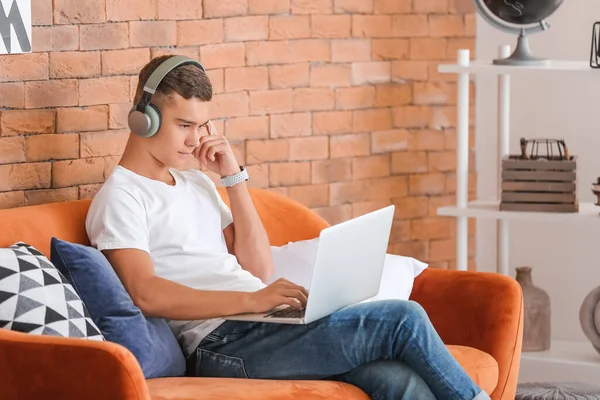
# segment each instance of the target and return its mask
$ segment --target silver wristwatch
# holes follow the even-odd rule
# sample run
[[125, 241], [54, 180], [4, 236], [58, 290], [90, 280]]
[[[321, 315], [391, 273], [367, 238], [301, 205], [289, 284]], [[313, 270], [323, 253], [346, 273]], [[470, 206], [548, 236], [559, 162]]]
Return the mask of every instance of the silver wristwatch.
[[221, 178], [221, 181], [224, 187], [232, 187], [244, 181], [248, 181], [249, 179], [249, 175], [246, 169], [242, 166], [240, 166], [241, 171], [239, 173]]

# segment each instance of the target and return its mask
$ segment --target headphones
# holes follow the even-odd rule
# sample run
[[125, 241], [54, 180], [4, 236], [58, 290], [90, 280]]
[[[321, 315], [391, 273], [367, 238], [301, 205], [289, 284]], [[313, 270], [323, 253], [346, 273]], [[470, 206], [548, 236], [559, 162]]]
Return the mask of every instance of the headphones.
[[173, 56], [158, 66], [148, 79], [144, 87], [142, 96], [138, 104], [131, 109], [128, 116], [128, 125], [132, 132], [139, 136], [149, 138], [156, 134], [160, 128], [161, 124], [161, 115], [159, 110], [151, 101], [152, 96], [156, 91], [161, 82], [169, 72], [182, 65], [189, 64], [193, 64], [197, 66], [204, 72], [206, 72], [203, 66], [197, 60], [183, 56]]

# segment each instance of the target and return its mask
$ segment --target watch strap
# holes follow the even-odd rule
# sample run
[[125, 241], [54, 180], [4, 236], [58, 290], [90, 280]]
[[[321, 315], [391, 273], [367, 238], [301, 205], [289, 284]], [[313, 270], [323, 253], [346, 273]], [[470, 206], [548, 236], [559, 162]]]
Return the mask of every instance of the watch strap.
[[233, 175], [228, 176], [221, 178], [221, 180], [222, 184], [226, 187], [231, 187], [236, 185], [242, 182], [250, 180], [249, 179], [249, 175], [245, 167], [241, 166], [240, 167], [240, 172]]

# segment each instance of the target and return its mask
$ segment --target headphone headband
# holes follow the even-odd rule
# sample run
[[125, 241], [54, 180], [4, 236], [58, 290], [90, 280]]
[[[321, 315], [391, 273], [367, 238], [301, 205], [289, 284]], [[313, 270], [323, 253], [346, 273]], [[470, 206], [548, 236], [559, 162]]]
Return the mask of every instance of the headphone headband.
[[173, 56], [165, 61], [160, 65], [156, 69], [151, 75], [146, 82], [144, 87], [144, 91], [154, 95], [159, 85], [164, 78], [169, 72], [178, 67], [185, 64], [194, 64], [198, 66], [204, 73], [205, 71], [204, 67], [197, 61], [193, 59], [183, 56]]

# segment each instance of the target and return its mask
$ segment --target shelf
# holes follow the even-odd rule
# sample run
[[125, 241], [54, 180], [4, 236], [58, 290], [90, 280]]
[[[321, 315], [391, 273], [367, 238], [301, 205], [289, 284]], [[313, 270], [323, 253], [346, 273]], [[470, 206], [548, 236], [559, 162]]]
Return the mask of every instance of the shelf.
[[541, 352], [522, 352], [521, 360], [555, 363], [585, 365], [600, 368], [600, 356], [589, 342], [583, 342], [567, 341], [553, 340], [549, 350]]
[[455, 206], [450, 206], [438, 208], [437, 213], [441, 216], [451, 216], [456, 217], [461, 216], [473, 218], [501, 219], [506, 220], [522, 220], [545, 221], [576, 221], [596, 219], [600, 222], [600, 206], [596, 206], [592, 203], [579, 203], [579, 212], [575, 213], [561, 213], [529, 212], [499, 211], [499, 201], [475, 201], [469, 203], [467, 207], [462, 209]]
[[471, 62], [469, 66], [463, 66], [456, 64], [439, 64], [438, 71], [444, 73], [477, 73], [500, 74], [525, 74], [531, 72], [566, 72], [585, 73], [598, 74], [600, 77], [600, 69], [594, 69], [590, 67], [589, 62], [585, 61], [573, 61], [551, 60], [547, 65], [533, 66], [513, 66], [497, 65], [493, 64], [491, 60], [487, 61], [482, 61], [476, 60]]

